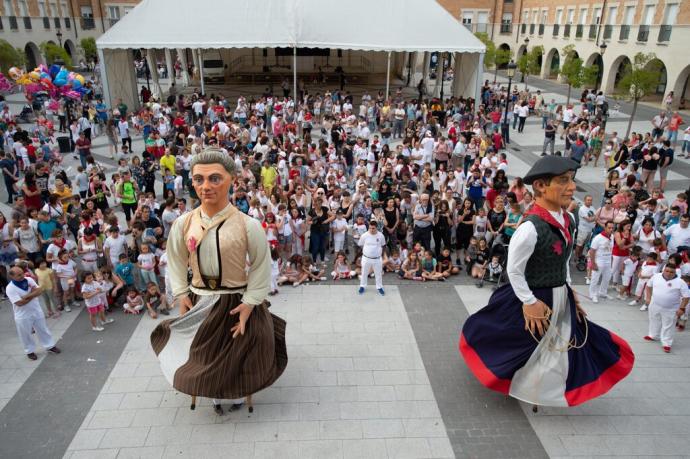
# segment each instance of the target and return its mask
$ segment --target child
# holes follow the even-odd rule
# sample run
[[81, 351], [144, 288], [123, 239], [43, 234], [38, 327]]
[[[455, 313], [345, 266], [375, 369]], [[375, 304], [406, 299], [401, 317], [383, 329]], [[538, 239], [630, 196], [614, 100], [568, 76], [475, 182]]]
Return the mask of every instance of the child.
[[116, 192], [117, 187], [120, 182], [120, 175], [119, 173], [115, 173], [112, 175], [112, 179], [110, 187], [111, 196], [113, 197], [114, 206], [116, 206], [120, 205], [121, 200], [118, 196]]
[[342, 209], [339, 208], [336, 212], [336, 216], [335, 220], [331, 223], [331, 227], [333, 235], [334, 249], [335, 253], [343, 251], [345, 241], [346, 233], [348, 228], [347, 221], [344, 217]]
[[137, 266], [140, 270], [141, 280], [144, 284], [152, 283], [158, 286], [158, 280], [155, 272], [156, 258], [154, 254], [150, 252], [150, 248], [148, 244], [141, 244], [140, 249], [141, 253], [137, 256]]
[[307, 280], [317, 281], [321, 280], [325, 280], [325, 278], [322, 279], [323, 271], [319, 270], [314, 264], [311, 255], [304, 255], [302, 258], [302, 262], [301, 269], [304, 274], [307, 274]]
[[105, 305], [103, 302], [103, 291], [101, 285], [96, 281], [92, 272], [86, 271], [83, 275], [81, 290], [89, 315], [90, 322], [92, 327], [92, 331], [100, 332], [105, 329], [97, 323], [97, 315], [102, 324], [108, 324], [115, 321], [111, 318], [105, 319]]
[[145, 306], [144, 302], [141, 296], [138, 292], [135, 287], [129, 287], [127, 291], [127, 295], [123, 307], [125, 309], [125, 313], [135, 314], [139, 314], [143, 310]]
[[58, 255], [58, 262], [55, 266], [55, 272], [60, 283], [63, 293], [63, 299], [64, 309], [66, 312], [70, 312], [72, 307], [76, 307], [75, 300], [75, 281], [77, 273], [76, 270], [76, 264], [69, 257], [71, 253], [66, 250], [61, 250]]
[[500, 257], [497, 255], [493, 255], [490, 263], [488, 267], [490, 278], [490, 280], [497, 283], [503, 271], [503, 267], [500, 262]]
[[115, 269], [115, 274], [119, 277], [126, 287], [130, 287], [134, 286], [135, 282], [134, 275], [134, 266], [128, 259], [127, 255], [123, 253], [119, 257], [119, 262]]
[[624, 261], [620, 269], [622, 276], [621, 284], [618, 287], [618, 292], [617, 299], [624, 300], [630, 295], [633, 278], [638, 266], [641, 252], [641, 247], [635, 245], [630, 252], [630, 254]]
[[281, 264], [282, 260], [278, 251], [277, 247], [271, 247], [271, 289], [269, 293], [272, 296], [278, 294], [278, 280], [279, 280]]
[[60, 317], [60, 313], [57, 309], [54, 299], [54, 288], [57, 282], [54, 270], [48, 267], [47, 262], [41, 257], [37, 262], [38, 268], [35, 269], [35, 273], [39, 287], [41, 287], [43, 291], [41, 296], [48, 312], [47, 313], [47, 317], [52, 317], [56, 318]]
[[[654, 252], [650, 252], [647, 256], [646, 260], [641, 266], [637, 275], [638, 279], [635, 291], [635, 295], [632, 300], [628, 303], [630, 306], [634, 306], [645, 296], [645, 289], [652, 276], [656, 274], [658, 269], [658, 255]], [[648, 305], [643, 303], [641, 310], [645, 311], [648, 309]]]
[[485, 238], [487, 230], [487, 220], [486, 211], [484, 207], [480, 207], [474, 220], [474, 231], [473, 235], [476, 240]]
[[288, 263], [286, 263], [282, 276], [278, 278], [278, 285], [288, 282], [292, 283], [296, 287], [298, 286], [307, 279], [307, 275], [301, 271], [302, 261], [302, 256], [295, 254], [290, 258]]
[[171, 308], [173, 304], [172, 288], [169, 276], [167, 276], [167, 266], [168, 264], [166, 247], [168, 242], [165, 239], [161, 241], [160, 247], [156, 251], [156, 256], [158, 259], [158, 265], [159, 275], [163, 280], [163, 284], [165, 288], [165, 294], [167, 303]]
[[143, 299], [149, 314], [152, 319], [158, 318], [157, 311], [164, 315], [169, 315], [169, 306], [164, 295], [160, 292], [157, 284], [149, 281], [146, 287], [146, 292]]
[[472, 277], [479, 280], [480, 285], [483, 278], [489, 261], [488, 258], [489, 251], [487, 245], [486, 240], [482, 238], [478, 240], [478, 244], [476, 253], [474, 259], [470, 260], [471, 272]]
[[390, 256], [384, 265], [384, 272], [391, 272], [398, 273], [402, 266], [403, 261], [401, 257], [400, 253], [398, 249], [393, 249]]
[[465, 252], [464, 262], [466, 267], [467, 273], [469, 275], [471, 275], [471, 270], [474, 258], [476, 259], [478, 247], [478, 239], [474, 236], [470, 238], [468, 247]]
[[174, 191], [176, 198], [182, 198], [184, 193], [184, 187], [182, 171], [178, 169], [175, 176], [173, 185]]
[[422, 277], [427, 280], [445, 281], [445, 277], [441, 273], [437, 271], [437, 260], [433, 257], [433, 253], [429, 250], [424, 252], [423, 258], [421, 261]]
[[365, 217], [361, 214], [357, 214], [356, 221], [352, 228], [352, 233], [353, 245], [356, 249], [358, 253], [362, 250], [358, 248], [359, 247], [358, 243], [361, 236], [368, 231], [368, 227], [365, 222]]
[[453, 275], [459, 274], [460, 268], [453, 265], [449, 248], [444, 248], [442, 251], [440, 256], [437, 261], [437, 271], [442, 274], [445, 279], [449, 278], [452, 274]]
[[346, 254], [341, 250], [336, 253], [336, 258], [334, 264], [334, 270], [331, 274], [333, 280], [344, 279], [349, 279], [355, 276], [356, 272], [350, 269], [350, 267], [347, 261]]
[[163, 181], [164, 185], [164, 195], [169, 192], [166, 190], [170, 190], [174, 193], [175, 181], [175, 177], [170, 170], [171, 169], [165, 168], [164, 171]]
[[417, 253], [413, 250], [408, 253], [407, 259], [403, 262], [400, 273], [400, 277], [410, 280], [419, 280], [423, 282], [426, 280], [422, 275], [421, 265], [420, 265]]

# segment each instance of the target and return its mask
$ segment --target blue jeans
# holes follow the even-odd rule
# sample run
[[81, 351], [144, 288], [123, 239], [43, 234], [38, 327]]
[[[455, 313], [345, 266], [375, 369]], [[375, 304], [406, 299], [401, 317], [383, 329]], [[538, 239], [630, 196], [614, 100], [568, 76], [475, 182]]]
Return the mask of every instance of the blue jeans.
[[318, 255], [321, 255], [321, 261], [325, 261], [326, 246], [328, 239], [329, 233], [315, 232], [312, 231], [310, 235], [310, 253], [314, 262], [316, 263], [318, 259]]
[[158, 282], [157, 277], [154, 270], [149, 271], [147, 270], [141, 269], [140, 272], [141, 279], [143, 284], [145, 288], [150, 281], [158, 286]]
[[476, 211], [478, 211], [483, 205], [485, 200], [484, 196], [476, 198], [470, 197], [469, 198], [472, 202]]
[[86, 158], [87, 156], [80, 153], [79, 152], [79, 156], [80, 162], [82, 167], [86, 170], [87, 166]]
[[682, 152], [687, 154], [690, 153], [690, 141], [686, 140], [684, 140], [682, 147]]

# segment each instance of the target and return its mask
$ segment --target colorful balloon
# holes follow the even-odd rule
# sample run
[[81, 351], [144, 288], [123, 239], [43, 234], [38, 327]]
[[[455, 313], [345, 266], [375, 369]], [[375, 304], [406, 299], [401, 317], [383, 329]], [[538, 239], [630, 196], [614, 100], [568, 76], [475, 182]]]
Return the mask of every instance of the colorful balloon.
[[20, 69], [16, 67], [11, 67], [8, 72], [8, 74], [12, 79], [16, 81], [17, 80], [22, 76], [24, 72]]
[[55, 64], [54, 64], [50, 66], [49, 73], [51, 77], [53, 80], [60, 70], [60, 66]]

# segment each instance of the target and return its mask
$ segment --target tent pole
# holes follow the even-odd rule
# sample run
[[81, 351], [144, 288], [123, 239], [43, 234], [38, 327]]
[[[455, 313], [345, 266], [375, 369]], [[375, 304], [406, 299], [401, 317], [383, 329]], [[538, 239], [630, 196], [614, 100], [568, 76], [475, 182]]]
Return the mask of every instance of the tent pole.
[[479, 108], [481, 101], [481, 92], [483, 85], [483, 77], [484, 59], [485, 53], [479, 53], [478, 64], [476, 70], [475, 93], [474, 97], [475, 101], [474, 111], [477, 112]]
[[386, 99], [388, 99], [390, 94], [390, 77], [391, 57], [391, 51], [389, 51], [387, 57], [387, 68], [386, 89]]
[[205, 88], [204, 78], [203, 65], [203, 51], [199, 50], [197, 50], [197, 54], [199, 65], [199, 73], [200, 77], [201, 91], [202, 95], [206, 95]]
[[293, 46], [293, 98], [295, 102], [295, 111], [297, 111], [298, 102], [297, 97], [298, 96], [297, 89], [297, 50], [296, 46]]
[[103, 101], [109, 109], [113, 106], [111, 98], [109, 85], [103, 49], [99, 48], [97, 49], [101, 80]]

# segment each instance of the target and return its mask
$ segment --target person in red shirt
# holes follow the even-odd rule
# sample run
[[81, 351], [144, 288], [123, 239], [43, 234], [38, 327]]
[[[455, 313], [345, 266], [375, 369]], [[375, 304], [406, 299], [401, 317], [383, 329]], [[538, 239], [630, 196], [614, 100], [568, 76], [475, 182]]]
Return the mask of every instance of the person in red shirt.
[[667, 138], [672, 144], [675, 149], [677, 141], [678, 133], [680, 125], [684, 124], [684, 121], [677, 111], [674, 111], [669, 121], [668, 128]]
[[496, 152], [501, 151], [499, 150], [503, 148], [503, 138], [499, 131], [498, 127], [494, 127], [492, 138], [493, 145]]
[[502, 113], [501, 115], [500, 108], [495, 106], [494, 111], [490, 113], [490, 118], [492, 122], [492, 131], [499, 129], [500, 129], [500, 124]]

